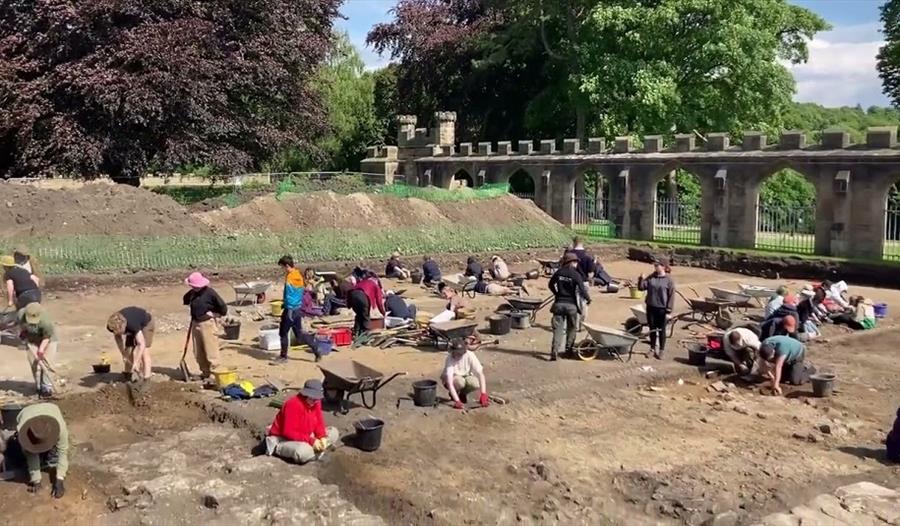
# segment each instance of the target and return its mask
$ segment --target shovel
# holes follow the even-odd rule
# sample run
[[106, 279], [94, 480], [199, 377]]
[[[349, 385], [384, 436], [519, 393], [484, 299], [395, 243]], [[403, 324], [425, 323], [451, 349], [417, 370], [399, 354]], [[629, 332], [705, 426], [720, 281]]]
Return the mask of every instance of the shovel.
[[186, 356], [191, 338], [192, 331], [193, 325], [193, 319], [188, 328], [182, 356], [179, 364], [179, 368], [182, 378], [183, 382], [189, 382], [191, 378], [191, 374], [188, 366], [186, 360]]

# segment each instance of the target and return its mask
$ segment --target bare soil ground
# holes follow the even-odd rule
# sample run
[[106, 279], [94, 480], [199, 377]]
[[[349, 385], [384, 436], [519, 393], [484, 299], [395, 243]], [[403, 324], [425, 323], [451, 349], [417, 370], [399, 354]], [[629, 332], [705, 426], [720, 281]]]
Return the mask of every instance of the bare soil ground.
[[[385, 372], [408, 372], [380, 391], [375, 410], [354, 407], [348, 416], [325, 415], [327, 422], [350, 434], [353, 421], [373, 414], [387, 421], [382, 449], [371, 454], [343, 446], [318, 465], [277, 471], [281, 482], [296, 473], [312, 476], [341, 488], [341, 495], [365, 513], [381, 516], [391, 524], [700, 524], [729, 509], [737, 512], [737, 524], [752, 524], [771, 512], [783, 511], [851, 481], [870, 480], [892, 488], [900, 485], [900, 472], [884, 460], [882, 440], [900, 403], [894, 382], [900, 370], [894, 351], [900, 339], [894, 306], [900, 305], [900, 292], [852, 286], [852, 290], [891, 305], [889, 317], [870, 333], [854, 334], [829, 325], [825, 339], [811, 344], [808, 357], [820, 368], [838, 374], [838, 391], [832, 399], [812, 399], [808, 386], [786, 391], [785, 398], [767, 396], [731, 377], [722, 363], [722, 376], [708, 380], [703, 371], [685, 364], [686, 353], [679, 343], [701, 337], [705, 328], [680, 324], [664, 361], [637, 356], [628, 364], [608, 360], [548, 362], [549, 312], [541, 311], [535, 327], [500, 337], [501, 343], [478, 351], [488, 371], [489, 391], [508, 399], [508, 405], [457, 412], [444, 405], [431, 409], [416, 408], [399, 398], [408, 396], [414, 380], [437, 377], [444, 360], [442, 351], [409, 348], [340, 350], [321, 364], [353, 358]], [[62, 402], [76, 445], [89, 444], [97, 456], [190, 429], [206, 418], [184, 401], [200, 400], [217, 419], [234, 422], [258, 435], [276, 412], [263, 401], [218, 403], [206, 393], [180, 391], [182, 383], [162, 383], [174, 391], [156, 396], [149, 408], [133, 410], [125, 397], [102, 401], [106, 389], [120, 389], [116, 374], [90, 375], [90, 367], [104, 350], [115, 358], [115, 346], [102, 327], [111, 310], [134, 303], [149, 308], [159, 321], [153, 356], [160, 376], [172, 375], [180, 357], [186, 323], [180, 287], [150, 286], [141, 289], [96, 287], [55, 293], [48, 305], [61, 330], [60, 362], [71, 392]], [[40, 496], [24, 504], [24, 485], [0, 482], [0, 511], [14, 525], [49, 520], [82, 524], [104, 514], [107, 497], [121, 493], [124, 475], [97, 475], [91, 467], [76, 462], [69, 497], [56, 503]], [[293, 351], [289, 365], [277, 368], [267, 363], [274, 353], [259, 350], [254, 341], [265, 306], [239, 307], [243, 321], [241, 340], [225, 345], [225, 363], [237, 368], [241, 376], [259, 384], [270, 378], [289, 387], [320, 375], [310, 355]], [[18, 399], [33, 392], [22, 352], [4, 345], [0, 374], [0, 398]], [[635, 303], [623, 294], [597, 294], [588, 316], [591, 322], [618, 327]], [[702, 293], [708, 285], [735, 287], [747, 277], [679, 266], [673, 275], [683, 291], [693, 287]], [[390, 287], [405, 288], [421, 310], [438, 312], [442, 301], [419, 288], [387, 281]], [[644, 264], [616, 260], [606, 266], [612, 275], [632, 278], [648, 270]], [[499, 299], [481, 296], [472, 301], [481, 320], [501, 303]], [[252, 481], [236, 508], [266, 501]], [[130, 508], [109, 516], [121, 525], [141, 520]], [[221, 474], [194, 465], [183, 476], [221, 478]], [[167, 501], [184, 514], [198, 513], [197, 502]], [[546, 295], [545, 280], [527, 283], [537, 297]], [[720, 394], [709, 389], [714, 380], [736, 383]], [[213, 281], [227, 299], [233, 299], [227, 282]], [[269, 517], [258, 522], [285, 524]], [[275, 270], [266, 278], [279, 281]], [[78, 395], [99, 388], [98, 394]]]

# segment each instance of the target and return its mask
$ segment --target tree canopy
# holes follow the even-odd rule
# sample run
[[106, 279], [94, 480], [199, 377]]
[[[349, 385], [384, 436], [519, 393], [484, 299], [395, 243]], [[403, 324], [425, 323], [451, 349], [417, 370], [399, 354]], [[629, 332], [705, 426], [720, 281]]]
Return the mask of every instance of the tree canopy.
[[459, 132], [463, 140], [573, 135], [579, 136], [726, 130], [779, 126], [794, 91], [794, 81], [782, 62], [800, 62], [807, 58], [807, 40], [829, 26], [814, 13], [781, 0], [738, 0], [712, 3], [706, 0], [506, 0], [400, 0], [393, 21], [374, 27], [367, 40], [380, 52], [389, 52], [398, 63], [398, 89], [404, 110], [424, 117], [436, 108], [457, 108], [461, 117]]
[[0, 176], [49, 175], [134, 177], [149, 169], [170, 170], [189, 163], [206, 164], [223, 171], [248, 170], [289, 145], [305, 147], [327, 127], [326, 116], [320, 97], [308, 82], [333, 46], [332, 24], [341, 0], [165, 0], [55, 0], [51, 1], [5, 0], [0, 9]]
[[884, 91], [895, 107], [900, 106], [900, 0], [887, 0], [881, 8], [881, 18], [885, 40], [885, 44], [880, 50], [878, 55], [877, 68], [883, 83]]

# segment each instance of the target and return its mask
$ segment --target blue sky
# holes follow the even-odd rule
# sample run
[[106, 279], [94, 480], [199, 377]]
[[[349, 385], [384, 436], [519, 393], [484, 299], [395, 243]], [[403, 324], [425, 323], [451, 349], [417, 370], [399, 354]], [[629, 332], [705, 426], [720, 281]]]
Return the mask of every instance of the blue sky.
[[[875, 69], [875, 56], [884, 38], [880, 32], [879, 9], [884, 0], [792, 0], [796, 4], [816, 12], [833, 26], [833, 30], [819, 34], [810, 44], [810, 60], [805, 64], [789, 67], [797, 80], [796, 101], [815, 102], [828, 106], [855, 105], [887, 105], [887, 100], [881, 92], [881, 84]], [[348, 32], [351, 39], [361, 52], [368, 67], [375, 68], [387, 64], [387, 57], [380, 57], [365, 46], [365, 36], [373, 24], [391, 19], [389, 12], [397, 0], [346, 0], [342, 12], [347, 19], [339, 21], [338, 26]]]

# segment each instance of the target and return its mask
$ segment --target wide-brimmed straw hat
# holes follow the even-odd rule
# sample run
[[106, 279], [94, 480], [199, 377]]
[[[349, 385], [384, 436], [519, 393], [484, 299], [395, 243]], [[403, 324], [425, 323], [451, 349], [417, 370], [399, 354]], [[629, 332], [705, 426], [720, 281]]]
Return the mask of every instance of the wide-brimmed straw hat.
[[43, 313], [43, 307], [38, 303], [31, 303], [24, 308], [24, 318], [26, 323], [31, 324], [38, 324], [40, 320]]
[[4, 256], [0, 256], [0, 266], [7, 267], [11, 267], [15, 266], [15, 260], [13, 256], [11, 255], [2, 255]]
[[324, 389], [321, 381], [316, 379], [309, 379], [304, 384], [303, 390], [302, 388], [299, 394], [309, 399], [316, 400], [320, 400], [324, 398]]
[[29, 453], [36, 454], [41, 454], [47, 452], [57, 445], [59, 438], [60, 430], [59, 423], [53, 417], [46, 415], [38, 415], [32, 417], [18, 425], [17, 429], [19, 442], [22, 449]]
[[203, 288], [209, 285], [210, 283], [209, 279], [204, 276], [199, 272], [194, 272], [189, 275], [185, 280], [185, 284], [189, 287], [198, 289]]

